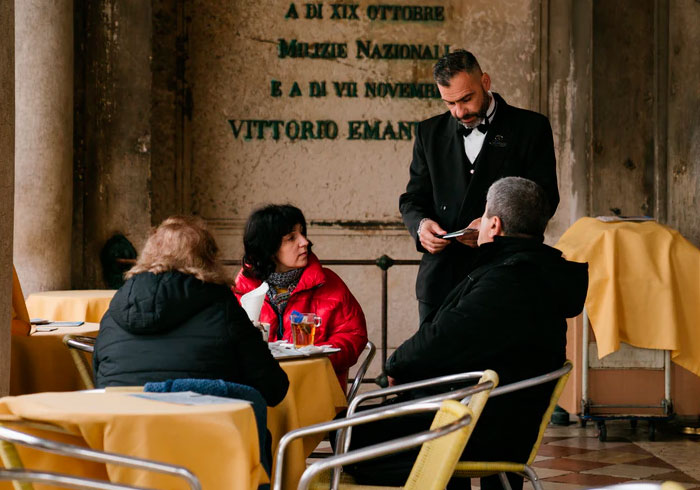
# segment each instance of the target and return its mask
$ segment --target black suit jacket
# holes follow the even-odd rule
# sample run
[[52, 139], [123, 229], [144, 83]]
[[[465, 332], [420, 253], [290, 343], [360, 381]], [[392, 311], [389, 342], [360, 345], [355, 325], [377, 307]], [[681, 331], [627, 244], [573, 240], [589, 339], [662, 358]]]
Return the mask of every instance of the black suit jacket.
[[420, 301], [440, 305], [452, 288], [461, 282], [474, 255], [474, 249], [454, 241], [440, 253], [430, 254], [422, 247], [417, 236], [418, 225], [423, 218], [433, 219], [449, 232], [465, 227], [484, 212], [486, 194], [491, 184], [502, 177], [519, 176], [533, 180], [543, 187], [549, 199], [552, 216], [559, 202], [556, 173], [556, 165], [551, 127], [547, 118], [540, 114], [508, 105], [500, 95], [494, 93], [497, 109], [476, 162], [473, 175], [469, 173], [470, 165], [466, 156], [462, 137], [457, 134], [457, 121], [448, 112], [421, 122], [417, 128], [408, 184], [405, 193], [401, 195], [399, 205], [403, 220], [416, 243], [417, 250], [424, 252], [416, 281], [416, 294]]

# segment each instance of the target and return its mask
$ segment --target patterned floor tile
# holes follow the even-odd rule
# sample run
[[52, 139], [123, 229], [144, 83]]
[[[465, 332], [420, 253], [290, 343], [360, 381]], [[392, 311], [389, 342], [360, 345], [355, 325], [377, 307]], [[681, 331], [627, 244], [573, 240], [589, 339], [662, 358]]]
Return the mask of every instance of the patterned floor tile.
[[577, 425], [571, 425], [569, 426], [549, 426], [546, 430], [546, 435], [550, 437], [596, 437], [598, 432], [594, 426], [590, 426], [583, 428]]
[[560, 436], [556, 437], [548, 436], [544, 436], [542, 440], [542, 444], [546, 444], [557, 441], [570, 438], [570, 436]]
[[683, 471], [675, 470], [677, 471], [665, 472], [658, 472], [648, 478], [653, 479], [651, 480], [673, 481], [685, 483], [691, 483], [696, 485], [700, 484], [700, 481], [682, 472]]
[[686, 438], [684, 439], [668, 442], [655, 442], [641, 441], [636, 444], [647, 450], [655, 456], [667, 462], [680, 470], [696, 479], [700, 480], [700, 442]]
[[658, 467], [651, 467], [627, 464], [617, 464], [588, 470], [584, 470], [582, 473], [614, 476], [638, 480], [636, 479], [648, 478], [654, 475], [658, 475], [660, 472]]
[[575, 472], [579, 472], [587, 470], [609, 466], [609, 463], [580, 460], [565, 458], [553, 458], [546, 460], [537, 462], [534, 462], [532, 466], [536, 468], [539, 473], [539, 468], [548, 468], [565, 470]]
[[653, 455], [643, 448], [633, 443], [628, 443], [630, 444], [621, 445], [610, 449], [614, 451], [626, 452], [631, 453], [638, 453], [644, 455], [651, 456]]
[[573, 447], [592, 449], [611, 449], [616, 447], [625, 446], [631, 443], [627, 440], [616, 442], [600, 442], [597, 438], [589, 437], [574, 437], [553, 442], [548, 445], [551, 445]]
[[585, 448], [568, 447], [564, 446], [558, 446], [547, 444], [540, 447], [538, 451], [538, 455], [544, 456], [563, 457], [567, 457], [571, 455], [577, 455], [590, 452], [590, 450]]
[[629, 481], [629, 479], [604, 475], [596, 475], [580, 473], [570, 473], [570, 474], [552, 477], [546, 480], [547, 481], [562, 483], [568, 483], [587, 486], [588, 487], [598, 487], [617, 484]]
[[570, 471], [561, 469], [551, 468], [538, 468], [535, 470], [540, 480], [541, 479], [545, 479], [553, 477], [573, 473]]
[[590, 451], [585, 453], [568, 456], [573, 459], [577, 459], [615, 464], [627, 463], [645, 458], [645, 454], [635, 453], [630, 453], [622, 452], [606, 449], [602, 450], [596, 451]]
[[[566, 483], [561, 483], [541, 480], [541, 483], [544, 489], [545, 490], [580, 490], [588, 488], [584, 485], [578, 485]], [[480, 484], [479, 479], [472, 479], [471, 490], [480, 489]], [[535, 490], [531, 483], [527, 480], [525, 480], [523, 486], [523, 490]]]
[[[543, 481], [542, 484], [544, 490], [580, 490], [588, 488], [584, 485], [579, 485], [546, 481]], [[534, 488], [530, 482], [526, 481], [523, 486], [523, 490], [534, 490]]]
[[539, 454], [537, 454], [534, 460], [534, 462], [537, 462], [549, 460], [553, 459], [554, 458], [550, 456], [546, 456]]
[[663, 468], [673, 469], [677, 469], [672, 465], [656, 457], [651, 457], [636, 461], [630, 462], [628, 464], [645, 466]]

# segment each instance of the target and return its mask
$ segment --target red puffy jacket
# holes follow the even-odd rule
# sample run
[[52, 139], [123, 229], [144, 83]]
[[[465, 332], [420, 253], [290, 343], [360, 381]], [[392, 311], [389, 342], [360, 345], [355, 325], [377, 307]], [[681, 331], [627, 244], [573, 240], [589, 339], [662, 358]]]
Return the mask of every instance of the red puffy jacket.
[[[289, 314], [295, 310], [302, 313], [314, 313], [322, 318], [322, 323], [316, 332], [314, 345], [330, 344], [342, 350], [329, 357], [344, 391], [347, 384], [348, 369], [355, 364], [367, 342], [366, 320], [360, 305], [340, 277], [329, 269], [322, 267], [318, 259], [314, 254], [310, 254], [307, 266], [302, 274], [298, 284], [291, 294], [283, 315], [283, 339], [292, 342], [292, 336]], [[269, 341], [279, 340], [278, 331], [280, 321], [266, 295], [259, 321], [271, 324]], [[258, 287], [262, 281], [244, 276], [241, 269], [237, 276], [233, 290], [238, 300], [244, 294]]]

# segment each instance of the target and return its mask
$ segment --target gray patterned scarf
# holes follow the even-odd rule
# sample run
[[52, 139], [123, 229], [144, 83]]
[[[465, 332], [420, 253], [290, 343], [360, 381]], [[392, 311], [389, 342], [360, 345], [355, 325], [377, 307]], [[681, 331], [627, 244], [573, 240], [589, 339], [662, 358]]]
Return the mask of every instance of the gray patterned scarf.
[[283, 314], [290, 296], [296, 287], [305, 268], [300, 268], [289, 271], [279, 273], [275, 272], [271, 273], [266, 280], [270, 287], [266, 293], [273, 308], [280, 318]]

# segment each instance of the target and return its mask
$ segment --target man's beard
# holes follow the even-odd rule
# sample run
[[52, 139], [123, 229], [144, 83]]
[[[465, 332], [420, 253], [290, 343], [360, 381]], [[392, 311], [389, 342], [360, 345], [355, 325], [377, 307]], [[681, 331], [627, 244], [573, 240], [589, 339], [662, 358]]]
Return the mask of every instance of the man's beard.
[[[478, 112], [474, 113], [470, 113], [466, 114], [460, 119], [455, 118], [457, 122], [463, 125], [464, 127], [472, 129], [477, 127], [480, 124], [486, 119], [488, 109], [490, 105], [490, 98], [487, 92], [483, 90], [483, 99], [482, 104]], [[468, 123], [462, 120], [471, 118], [473, 117], [477, 118]]]

